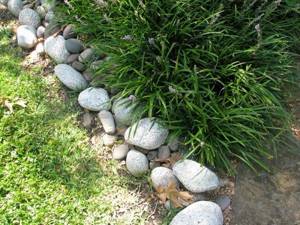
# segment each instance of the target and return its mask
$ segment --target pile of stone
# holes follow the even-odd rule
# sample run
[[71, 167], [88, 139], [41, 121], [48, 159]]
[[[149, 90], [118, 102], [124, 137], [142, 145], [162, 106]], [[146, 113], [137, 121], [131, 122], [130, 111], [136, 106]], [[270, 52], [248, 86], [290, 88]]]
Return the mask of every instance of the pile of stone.
[[[192, 193], [197, 194], [217, 189], [220, 184], [218, 176], [211, 170], [195, 161], [186, 159], [180, 160], [173, 165], [165, 166], [164, 162], [180, 151], [180, 143], [178, 139], [170, 139], [168, 129], [156, 118], [144, 118], [136, 120], [135, 109], [139, 107], [134, 97], [115, 99], [112, 93], [102, 87], [91, 86], [92, 71], [98, 68], [107, 58], [98, 54], [93, 48], [85, 46], [78, 38], [72, 25], [61, 28], [55, 20], [55, 1], [34, 1], [34, 3], [18, 0], [1, 0], [0, 3], [6, 5], [9, 11], [19, 19], [20, 25], [17, 30], [17, 41], [19, 46], [25, 49], [32, 49], [40, 54], [45, 53], [56, 62], [54, 73], [65, 86], [71, 90], [79, 92], [78, 102], [81, 107], [88, 111], [97, 112], [98, 118], [101, 123], [105, 133], [103, 139], [104, 145], [112, 147], [112, 158], [120, 161], [125, 160], [127, 169], [132, 175], [138, 177], [149, 173], [154, 188], [167, 188], [171, 183], [175, 183], [178, 188], [184, 189]], [[196, 201], [178, 213], [172, 221], [171, 225], [196, 224], [202, 224], [219, 225], [223, 224], [222, 210], [218, 204], [207, 201]]]

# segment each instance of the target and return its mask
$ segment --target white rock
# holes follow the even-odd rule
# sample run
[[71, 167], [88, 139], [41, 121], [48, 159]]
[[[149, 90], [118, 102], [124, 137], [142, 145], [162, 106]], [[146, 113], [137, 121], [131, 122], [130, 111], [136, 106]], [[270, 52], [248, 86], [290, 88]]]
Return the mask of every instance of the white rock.
[[106, 146], [110, 146], [115, 145], [113, 144], [117, 141], [117, 137], [113, 135], [105, 134], [103, 136], [103, 144]]
[[168, 135], [168, 129], [164, 128], [162, 125], [157, 122], [152, 118], [144, 118], [137, 122], [127, 129], [124, 136], [126, 141], [130, 144], [149, 150], [155, 149], [160, 147], [165, 141]]
[[37, 29], [37, 37], [40, 38], [44, 36], [45, 31], [45, 27], [43, 26], [39, 26]]
[[105, 132], [109, 134], [111, 134], [115, 133], [116, 129], [114, 120], [113, 116], [110, 111], [105, 110], [103, 110], [99, 112], [98, 117], [99, 118], [101, 122]]
[[186, 189], [194, 193], [199, 193], [209, 191], [216, 189], [219, 185], [219, 180], [216, 174], [204, 166], [202, 166], [198, 163], [192, 160], [181, 160], [176, 163], [173, 167], [173, 172], [174, 174], [183, 185]]
[[67, 87], [72, 90], [79, 91], [85, 89], [88, 85], [86, 81], [81, 74], [74, 69], [70, 66], [65, 64], [60, 64], [56, 66], [54, 70], [55, 72], [55, 74], [62, 83]]
[[65, 47], [65, 39], [60, 35], [56, 37], [51, 36], [46, 39], [44, 45], [45, 43], [45, 52], [53, 59], [58, 63], [64, 63], [66, 62], [68, 57], [70, 54]]
[[112, 111], [115, 117], [117, 123], [123, 125], [130, 126], [132, 123], [134, 119], [134, 110], [136, 106], [129, 98], [124, 98], [126, 99], [119, 99], [113, 102]]
[[200, 201], [192, 204], [187, 207], [178, 213], [173, 219], [170, 224], [171, 225], [223, 225], [223, 217], [222, 212], [219, 206], [216, 204], [212, 202], [206, 201]]
[[22, 9], [23, 8], [23, 4], [22, 0], [9, 0], [7, 4], [8, 8], [8, 9], [14, 16], [18, 17], [20, 12]]
[[152, 184], [155, 189], [162, 188], [168, 188], [171, 183], [176, 184], [177, 188], [179, 185], [179, 184], [177, 180], [172, 171], [172, 170], [169, 169], [164, 167], [156, 167], [156, 168], [152, 170], [151, 175]]
[[90, 111], [94, 111], [109, 110], [110, 108], [110, 99], [106, 90], [99, 88], [90, 87], [80, 93], [78, 99], [79, 104], [84, 108], [90, 110]]
[[138, 177], [146, 173], [149, 169], [149, 163], [147, 157], [142, 153], [138, 151], [134, 150], [130, 150], [127, 155], [126, 160], [126, 165], [129, 172], [134, 176]]
[[41, 21], [39, 14], [35, 11], [29, 8], [24, 8], [26, 9], [21, 10], [19, 14], [19, 20], [20, 24], [24, 25], [28, 25], [33, 27], [36, 28], [40, 25]]
[[17, 41], [19, 46], [23, 48], [29, 49], [34, 47], [35, 46], [37, 42], [36, 31], [34, 27], [26, 25], [21, 25], [21, 26], [17, 28]]
[[112, 155], [113, 159], [120, 160], [124, 159], [124, 157], [125, 159], [129, 150], [129, 148], [127, 144], [121, 144], [117, 146], [113, 149], [113, 153]]

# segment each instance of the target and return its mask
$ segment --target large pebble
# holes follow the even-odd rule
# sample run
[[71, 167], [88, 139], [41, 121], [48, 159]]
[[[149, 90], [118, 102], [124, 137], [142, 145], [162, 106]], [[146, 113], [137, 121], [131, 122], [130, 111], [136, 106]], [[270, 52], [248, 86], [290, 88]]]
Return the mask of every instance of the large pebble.
[[118, 124], [129, 126], [131, 125], [134, 120], [134, 111], [136, 107], [136, 103], [135, 105], [129, 98], [125, 98], [123, 99], [119, 99], [113, 102], [112, 111]]
[[78, 97], [78, 101], [79, 103], [82, 107], [91, 111], [95, 111], [108, 110], [110, 109], [110, 99], [106, 90], [99, 88], [90, 87], [80, 93]]
[[53, 59], [58, 63], [64, 63], [66, 62], [69, 55], [70, 55], [66, 48], [65, 47], [65, 39], [60, 35], [56, 37], [51, 36], [45, 40], [45, 52]]
[[23, 48], [29, 49], [34, 47], [35, 46], [37, 42], [36, 31], [34, 27], [26, 25], [21, 25], [17, 30], [17, 41], [19, 46]]
[[76, 37], [76, 33], [74, 31], [74, 26], [70, 24], [71, 25], [67, 25], [63, 31], [63, 35], [65, 39], [75, 38]]
[[113, 154], [112, 155], [113, 159], [120, 160], [124, 159], [124, 157], [125, 159], [129, 150], [129, 148], [127, 144], [119, 144], [121, 145], [117, 145], [113, 150]]
[[79, 91], [85, 89], [88, 85], [86, 81], [80, 73], [75, 70], [70, 66], [66, 64], [60, 64], [56, 66], [54, 70], [55, 72], [55, 74], [62, 83], [70, 89], [72, 90]]
[[105, 110], [103, 110], [99, 112], [98, 117], [100, 120], [102, 124], [103, 128], [106, 133], [111, 134], [115, 133], [116, 129], [114, 120], [113, 116], [110, 111]]
[[127, 129], [124, 136], [126, 141], [130, 144], [149, 150], [155, 149], [160, 147], [165, 141], [168, 135], [168, 129], [167, 129], [157, 122], [152, 118], [144, 118], [137, 122], [132, 126]]
[[165, 189], [174, 184], [175, 184], [178, 188], [179, 184], [177, 180], [172, 171], [172, 170], [169, 169], [164, 167], [156, 167], [156, 168], [152, 170], [151, 175], [152, 184], [155, 189], [161, 188]]
[[84, 48], [82, 43], [81, 41], [77, 39], [71, 38], [72, 39], [67, 39], [65, 43], [67, 49], [70, 53], [74, 53], [74, 54], [82, 52], [83, 48]]
[[40, 25], [41, 21], [39, 14], [35, 11], [29, 8], [24, 8], [26, 9], [21, 10], [19, 14], [19, 20], [20, 24], [24, 25], [28, 25], [33, 27], [36, 28]]
[[178, 213], [172, 220], [170, 224], [171, 225], [223, 225], [223, 217], [222, 212], [219, 206], [216, 204], [212, 202], [206, 201], [199, 201], [190, 205]]
[[207, 168], [192, 160], [182, 160], [178, 162], [173, 166], [173, 170], [174, 174], [187, 190], [188, 190], [195, 193], [199, 193], [209, 191], [216, 189], [219, 185], [219, 180], [216, 174]]
[[147, 157], [142, 153], [138, 151], [134, 150], [130, 150], [127, 155], [126, 160], [126, 165], [129, 172], [134, 176], [138, 177], [146, 173], [149, 169], [149, 163]]
[[21, 12], [22, 8], [23, 8], [23, 4], [22, 0], [9, 0], [7, 4], [8, 8], [8, 9], [14, 16], [18, 17], [20, 12]]

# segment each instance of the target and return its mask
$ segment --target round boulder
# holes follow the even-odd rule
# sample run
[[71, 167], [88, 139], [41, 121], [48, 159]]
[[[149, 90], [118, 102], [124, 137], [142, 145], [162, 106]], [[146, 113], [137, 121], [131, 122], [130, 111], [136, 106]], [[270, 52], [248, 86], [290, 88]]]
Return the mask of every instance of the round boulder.
[[207, 168], [192, 160], [181, 160], [176, 163], [173, 167], [173, 173], [186, 189], [194, 193], [199, 193], [213, 190], [219, 187], [219, 180], [216, 174]]
[[90, 111], [94, 111], [109, 110], [110, 108], [110, 99], [106, 90], [99, 88], [90, 87], [80, 93], [78, 99], [79, 104], [84, 108], [90, 110]]
[[17, 30], [17, 42], [20, 47], [27, 49], [33, 48], [36, 44], [37, 42], [36, 31], [34, 27], [26, 25], [21, 25]]
[[29, 8], [24, 8], [26, 9], [21, 10], [19, 14], [19, 20], [20, 24], [24, 25], [28, 25], [33, 27], [36, 28], [40, 25], [41, 21], [39, 14], [35, 11]]
[[170, 224], [171, 225], [223, 225], [223, 217], [221, 209], [218, 205], [212, 202], [208, 201], [199, 201], [190, 205], [178, 213], [173, 219]]
[[18, 17], [23, 7], [23, 1], [21, 0], [9, 0], [7, 4], [8, 9], [14, 16]]
[[88, 85], [86, 81], [81, 74], [74, 69], [70, 66], [66, 64], [60, 64], [56, 66], [54, 70], [55, 74], [62, 83], [67, 87], [72, 90], [79, 91], [85, 89]]
[[164, 143], [168, 135], [168, 129], [167, 129], [157, 122], [156, 122], [154, 118], [144, 118], [134, 124], [126, 130], [124, 137], [126, 141], [130, 144], [140, 147], [144, 149], [151, 150], [158, 148]]
[[164, 167], [156, 167], [156, 168], [152, 170], [151, 175], [152, 184], [155, 189], [162, 188], [166, 189], [167, 188], [171, 185], [169, 184], [175, 184], [178, 188], [179, 184], [177, 180], [172, 171], [172, 170], [169, 169]]
[[45, 52], [53, 59], [58, 63], [64, 63], [66, 62], [69, 55], [70, 55], [66, 48], [65, 47], [65, 39], [60, 35], [56, 37], [51, 36], [45, 40], [45, 44], [44, 42], [45, 48]]
[[134, 150], [130, 150], [127, 155], [126, 160], [126, 165], [128, 170], [132, 175], [137, 177], [141, 176], [146, 173], [149, 169], [149, 163], [147, 157], [142, 153], [138, 151]]

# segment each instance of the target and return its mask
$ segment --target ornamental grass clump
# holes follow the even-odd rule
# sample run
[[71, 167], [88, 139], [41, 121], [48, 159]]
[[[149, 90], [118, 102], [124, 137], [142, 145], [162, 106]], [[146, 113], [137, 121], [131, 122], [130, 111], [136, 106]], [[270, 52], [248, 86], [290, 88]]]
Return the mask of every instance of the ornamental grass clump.
[[264, 166], [262, 157], [272, 157], [273, 153], [269, 149], [270, 144], [277, 143], [290, 126], [290, 117], [283, 102], [287, 90], [282, 88], [293, 83], [295, 76], [294, 58], [299, 48], [300, 27], [299, 4], [293, 1], [264, 1], [186, 0], [121, 0], [97, 1], [71, 0], [62, 10], [66, 16], [62, 18], [64, 22], [75, 24], [79, 33], [99, 51], [104, 52], [110, 57], [97, 72], [107, 87], [120, 90], [118, 96], [134, 95], [144, 108], [140, 115], [162, 118], [174, 135], [185, 137], [185, 142], [189, 147], [189, 155], [197, 158], [200, 162], [232, 172], [231, 159], [239, 159], [252, 168], [256, 165]]

